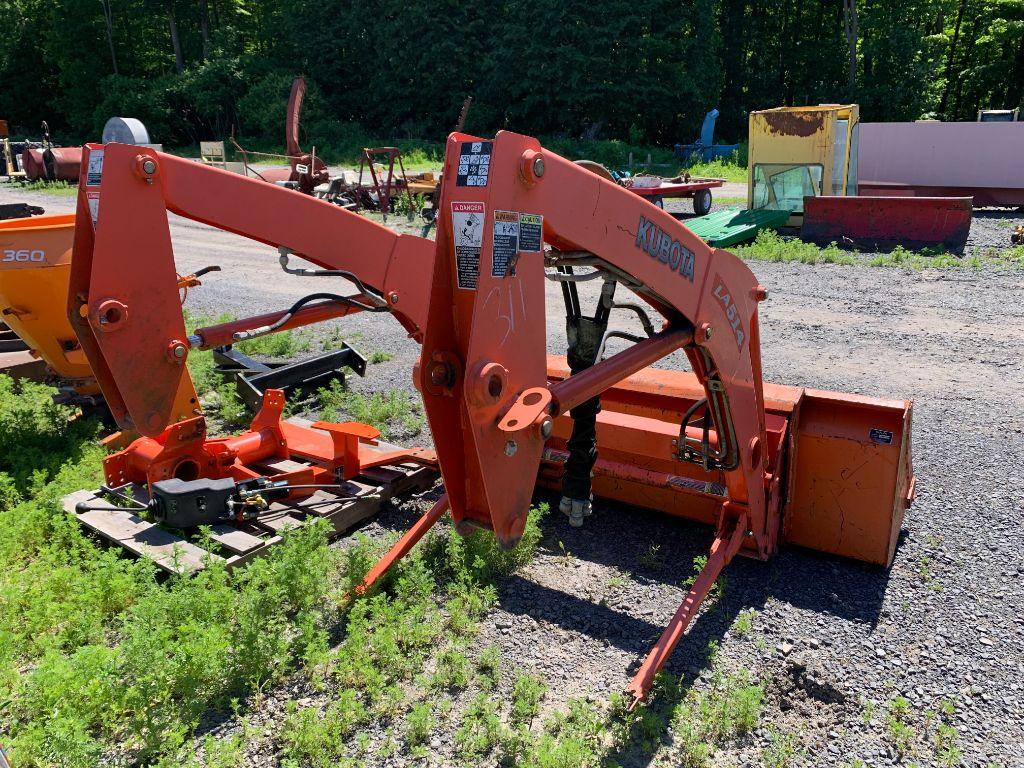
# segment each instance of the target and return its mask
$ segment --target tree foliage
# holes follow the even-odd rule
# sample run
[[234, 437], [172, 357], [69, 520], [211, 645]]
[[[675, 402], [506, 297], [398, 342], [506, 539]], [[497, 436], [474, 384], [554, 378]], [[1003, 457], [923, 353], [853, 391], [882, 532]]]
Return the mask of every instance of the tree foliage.
[[546, 136], [629, 139], [632, 143], [668, 143], [693, 139], [708, 108], [720, 107], [719, 133], [728, 139], [742, 139], [749, 110], [781, 105], [855, 100], [866, 120], [973, 119], [977, 109], [1019, 107], [1024, 96], [1024, 0], [855, 0], [856, 54], [849, 57], [845, 23], [849, 13], [841, 0], [597, 0], [505, 0], [489, 3], [430, 0], [0, 0], [5, 32], [0, 38], [0, 114], [18, 131], [34, 134], [44, 118], [63, 142], [95, 139], [110, 115], [141, 117], [156, 141], [177, 145], [235, 134], [262, 142], [283, 143], [283, 113], [292, 76], [303, 73], [311, 85], [303, 121], [306, 134], [322, 145], [362, 135], [439, 140], [453, 127], [465, 96], [475, 97], [466, 130], [487, 134], [503, 127]]

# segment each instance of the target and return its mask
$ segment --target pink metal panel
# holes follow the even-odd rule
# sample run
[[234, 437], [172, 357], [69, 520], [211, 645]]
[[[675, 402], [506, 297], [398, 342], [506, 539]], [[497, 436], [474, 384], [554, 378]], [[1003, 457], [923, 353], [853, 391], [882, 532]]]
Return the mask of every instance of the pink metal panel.
[[984, 198], [986, 190], [1020, 190], [1024, 196], [1024, 123], [914, 122], [910, 123], [864, 123], [860, 124], [859, 183], [861, 189], [875, 193], [882, 187], [895, 185], [907, 188], [939, 188], [960, 194], [971, 194], [970, 190], [978, 190], [976, 204], [989, 204]]

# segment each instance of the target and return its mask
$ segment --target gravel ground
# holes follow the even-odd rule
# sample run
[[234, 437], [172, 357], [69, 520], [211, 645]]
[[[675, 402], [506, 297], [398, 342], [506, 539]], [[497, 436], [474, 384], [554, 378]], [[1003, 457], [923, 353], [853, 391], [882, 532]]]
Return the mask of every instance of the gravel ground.
[[[740, 558], [728, 567], [724, 596], [698, 618], [667, 667], [698, 688], [706, 684], [708, 641], [719, 643], [718, 660], [727, 668], [748, 667], [767, 687], [765, 723], [798, 734], [801, 765], [900, 764], [886, 732], [887, 702], [900, 695], [909, 700], [916, 747], [903, 763], [936, 764], [926, 712], [948, 700], [965, 765], [1024, 766], [1018, 744], [1024, 731], [1024, 465], [1024, 307], [1024, 272], [981, 270], [910, 270], [755, 262], [750, 265], [770, 293], [760, 315], [765, 379], [781, 383], [915, 400], [913, 451], [919, 496], [907, 516], [891, 571], [788, 547], [767, 564]], [[693, 558], [707, 550], [712, 532], [704, 527], [625, 507], [599, 504], [583, 529], [571, 529], [559, 514], [546, 517], [541, 552], [531, 565], [502, 584], [498, 607], [485, 619], [478, 645], [497, 644], [507, 665], [538, 672], [551, 687], [544, 706], [558, 709], [570, 696], [606, 697], [626, 685], [639, 659], [678, 605]], [[281, 307], [313, 289], [305, 282], [281, 279], [274, 251], [172, 216], [172, 228], [181, 273], [216, 262], [225, 269], [189, 295], [196, 312], [248, 314]], [[352, 385], [367, 392], [411, 387], [409, 373], [418, 349], [395, 322], [362, 315], [347, 320], [343, 331], [362, 351], [387, 350], [396, 356]], [[250, 703], [249, 716], [265, 732], [250, 745], [252, 764], [276, 764], [272, 741], [287, 698], [318, 700], [322, 695], [295, 681]], [[1007, 246], [1011, 225], [1023, 222], [1021, 213], [978, 211], [967, 251]], [[770, 734], [767, 726], [721, 753], [716, 765], [757, 765]], [[388, 509], [365, 529], [371, 536], [404, 529], [426, 505], [424, 500]], [[435, 766], [454, 763], [453, 724], [446, 723], [429, 742]], [[628, 749], [616, 757], [624, 765], [674, 764], [671, 740], [654, 754]], [[549, 295], [549, 351], [561, 352], [564, 335], [556, 286]], [[30, 199], [53, 212], [72, 209], [72, 201], [3, 189], [2, 202]], [[732, 626], [742, 611], [755, 610], [752, 630], [742, 635]], [[366, 765], [405, 765], [409, 759], [399, 753]], [[238, 728], [230, 721], [209, 726], [218, 734]], [[497, 695], [507, 695], [512, 682], [507, 670]], [[372, 744], [384, 743], [380, 729], [371, 733]]]

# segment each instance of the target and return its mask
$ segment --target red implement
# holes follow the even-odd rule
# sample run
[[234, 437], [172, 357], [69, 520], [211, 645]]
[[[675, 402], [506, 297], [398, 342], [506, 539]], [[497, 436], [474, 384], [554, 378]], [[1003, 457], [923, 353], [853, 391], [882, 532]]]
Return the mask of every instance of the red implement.
[[962, 252], [970, 233], [973, 206], [971, 197], [881, 197], [807, 196], [804, 200], [804, 215], [800, 235], [802, 239], [825, 245], [834, 242], [870, 251], [890, 249], [898, 245], [910, 248], [942, 247], [951, 252]]
[[[883, 564], [890, 563], [903, 511], [914, 495], [910, 457], [910, 404], [767, 385], [762, 380], [757, 308], [767, 295], [743, 260], [709, 246], [669, 214], [627, 189], [547, 150], [528, 137], [502, 131], [492, 141], [455, 132], [448, 138], [436, 242], [396, 234], [334, 205], [150, 150], [113, 144], [87, 148], [80, 192], [68, 314], [117, 420], [151, 437], [140, 471], [178, 472], [180, 447], [163, 433], [176, 398], [192, 390], [183, 362], [189, 350], [263, 325], [261, 333], [346, 313], [319, 304], [186, 334], [177, 292], [166, 210], [293, 252], [326, 271], [320, 276], [356, 282], [359, 293], [327, 300], [363, 311], [391, 312], [423, 347], [412, 377], [422, 396], [447, 494], [370, 573], [365, 588], [413, 546], [449, 506], [457, 529], [488, 528], [505, 548], [519, 542], [536, 485], [560, 482], [571, 512], [586, 502], [592, 492], [708, 522], [716, 531], [707, 565], [628, 690], [641, 700], [721, 571], [736, 552], [766, 560], [783, 540]], [[322, 459], [345, 475], [363, 465], [367, 432], [344, 426], [294, 433], [276, 418], [257, 419], [250, 433], [183, 455], [199, 473], [235, 472], [232, 456], [278, 456], [284, 451]], [[546, 355], [545, 278], [561, 282], [570, 328], [570, 371], [552, 371]], [[646, 332], [624, 351], [605, 357], [608, 323], [612, 309], [636, 313]], [[575, 281], [600, 278], [602, 301], [594, 317], [582, 316]], [[646, 369], [680, 349], [693, 373]], [[616, 286], [633, 291], [638, 302], [616, 303]]]

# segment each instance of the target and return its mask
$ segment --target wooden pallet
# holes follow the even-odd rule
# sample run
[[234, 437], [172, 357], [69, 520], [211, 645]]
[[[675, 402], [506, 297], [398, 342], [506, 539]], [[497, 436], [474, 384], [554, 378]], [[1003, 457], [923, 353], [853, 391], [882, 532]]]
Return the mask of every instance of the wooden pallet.
[[[409, 463], [368, 469], [336, 494], [321, 490], [300, 501], [274, 503], [267, 512], [256, 520], [240, 524], [223, 524], [211, 527], [211, 537], [225, 554], [211, 552], [196, 543], [198, 537], [186, 538], [176, 531], [165, 529], [126, 510], [105, 510], [75, 511], [79, 503], [110, 508], [112, 501], [92, 491], [80, 491], [63, 498], [64, 509], [92, 532], [136, 555], [150, 559], [162, 570], [175, 574], [189, 574], [204, 569], [209, 562], [223, 561], [227, 568], [234, 568], [264, 554], [272, 547], [282, 541], [286, 532], [316, 519], [325, 519], [332, 525], [334, 535], [342, 534], [378, 512], [387, 500], [424, 491], [431, 487], [438, 476], [436, 468]], [[301, 462], [283, 459], [253, 468], [270, 475], [302, 468]], [[131, 486], [130, 493], [143, 503], [150, 500], [145, 486]]]

